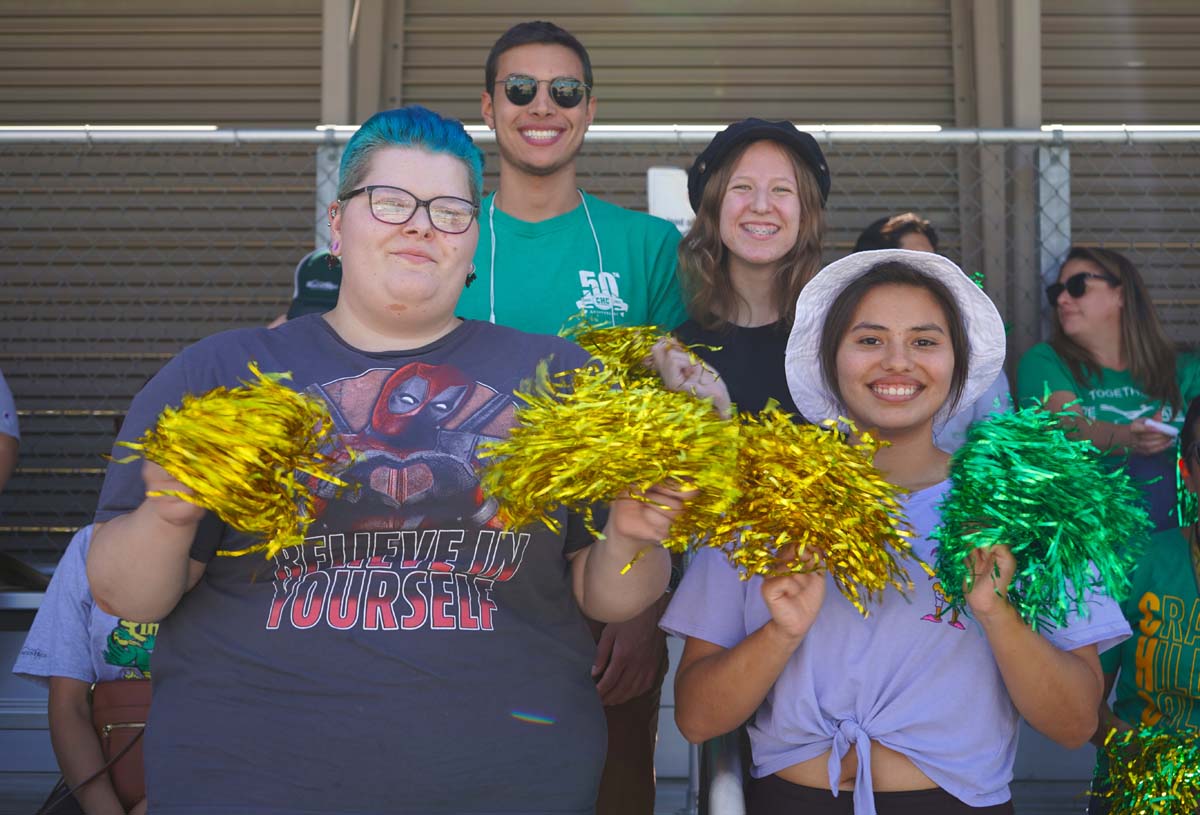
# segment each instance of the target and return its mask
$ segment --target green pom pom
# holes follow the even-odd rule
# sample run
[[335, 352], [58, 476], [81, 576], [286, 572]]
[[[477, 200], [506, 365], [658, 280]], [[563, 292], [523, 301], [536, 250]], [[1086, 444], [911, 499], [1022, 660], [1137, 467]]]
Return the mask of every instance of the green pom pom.
[[952, 486], [941, 507], [942, 523], [930, 536], [940, 542], [935, 566], [950, 605], [966, 611], [964, 588], [972, 583], [967, 558], [972, 549], [1005, 543], [1016, 558], [1017, 568], [1009, 587], [1008, 600], [1031, 627], [1065, 626], [1071, 613], [1087, 616], [1087, 595], [1093, 591], [1121, 600], [1130, 592], [1129, 574], [1146, 542], [1151, 525], [1141, 495], [1123, 470], [1108, 471], [1097, 448], [1086, 440], [1069, 438], [1059, 421], [1078, 421], [1078, 414], [1031, 409], [995, 415], [971, 427], [965, 443], [951, 461]]

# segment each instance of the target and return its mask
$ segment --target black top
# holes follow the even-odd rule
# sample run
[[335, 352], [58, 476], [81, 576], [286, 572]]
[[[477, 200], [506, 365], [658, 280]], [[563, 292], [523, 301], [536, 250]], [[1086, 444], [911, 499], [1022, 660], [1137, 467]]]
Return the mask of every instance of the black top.
[[704, 348], [692, 349], [698, 356], [717, 370], [726, 382], [731, 398], [740, 412], [758, 413], [765, 407], [768, 400], [774, 398], [782, 410], [798, 416], [798, 411], [791, 396], [785, 376], [784, 359], [789, 332], [778, 324], [755, 327], [744, 327], [728, 324], [725, 328], [714, 330], [703, 329], [695, 320], [690, 319], [675, 329], [674, 333], [685, 345], [700, 343], [720, 348], [714, 351]]

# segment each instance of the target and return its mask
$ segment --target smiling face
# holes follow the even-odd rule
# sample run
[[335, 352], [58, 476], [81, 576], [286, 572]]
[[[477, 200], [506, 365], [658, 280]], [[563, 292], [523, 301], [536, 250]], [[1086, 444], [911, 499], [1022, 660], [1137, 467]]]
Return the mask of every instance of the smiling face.
[[[1082, 297], [1074, 298], [1065, 289], [1056, 300], [1056, 313], [1064, 334], [1077, 342], [1087, 343], [1088, 339], [1120, 331], [1123, 296], [1121, 287], [1112, 285], [1101, 279], [1087, 278], [1085, 291]], [[1084, 258], [1074, 258], [1063, 264], [1057, 282], [1065, 284], [1068, 279], [1083, 273], [1106, 277], [1110, 276], [1097, 264]]]
[[932, 422], [951, 391], [955, 359], [947, 316], [940, 303], [930, 291], [917, 285], [885, 284], [870, 289], [861, 298], [837, 347], [836, 358], [836, 376], [841, 397], [849, 414], [860, 430], [872, 430], [886, 440], [917, 433], [932, 436]]
[[[420, 207], [406, 224], [396, 225], [378, 221], [371, 212], [367, 192], [338, 204], [331, 221], [333, 237], [340, 245], [343, 273], [338, 310], [348, 310], [370, 321], [411, 320], [451, 319], [470, 267], [478, 237], [478, 225], [475, 221], [463, 234], [447, 234], [432, 227], [426, 207]], [[383, 147], [373, 152], [361, 186], [386, 185], [404, 188], [423, 201], [446, 195], [470, 200], [469, 174], [463, 162], [451, 155], [409, 147]]]
[[[578, 56], [566, 46], [539, 43], [518, 46], [503, 52], [497, 59], [496, 83], [482, 94], [482, 116], [486, 124], [495, 131], [502, 164], [524, 173], [539, 176], [552, 175], [573, 162], [595, 113], [595, 98], [589, 93], [586, 100], [572, 108], [559, 107], [550, 96], [549, 81], [563, 76], [584, 82], [583, 66]], [[529, 76], [539, 81], [536, 95], [530, 104], [519, 106], [509, 101], [505, 94], [503, 81], [513, 74]]]
[[794, 161], [785, 148], [774, 141], [762, 140], [750, 145], [737, 160], [725, 189], [720, 208], [719, 226], [721, 239], [729, 253], [729, 269], [731, 276], [756, 269], [774, 270], [779, 261], [795, 246], [799, 234], [801, 209]]

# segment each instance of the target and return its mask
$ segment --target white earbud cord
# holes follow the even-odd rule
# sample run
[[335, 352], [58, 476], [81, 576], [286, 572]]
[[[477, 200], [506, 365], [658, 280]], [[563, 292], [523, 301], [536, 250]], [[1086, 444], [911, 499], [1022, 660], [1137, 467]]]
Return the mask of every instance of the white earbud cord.
[[[496, 324], [495, 269], [496, 246], [497, 242], [494, 221], [496, 195], [493, 194], [489, 207], [490, 264], [489, 279], [489, 322]], [[577, 189], [594, 242], [598, 259], [598, 273], [603, 274], [604, 269], [602, 252], [598, 237], [583, 190]]]

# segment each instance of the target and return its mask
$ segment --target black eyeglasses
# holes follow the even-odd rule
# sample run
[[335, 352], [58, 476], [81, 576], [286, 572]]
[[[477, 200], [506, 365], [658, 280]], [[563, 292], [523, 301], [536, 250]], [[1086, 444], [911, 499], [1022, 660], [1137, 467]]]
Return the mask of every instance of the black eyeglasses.
[[1074, 300], [1083, 297], [1086, 292], [1087, 280], [1092, 279], [1102, 280], [1113, 286], [1119, 285], [1119, 281], [1110, 277], [1086, 272], [1081, 272], [1070, 277], [1063, 283], [1059, 282], [1046, 287], [1045, 290], [1050, 306], [1055, 307], [1060, 296], [1065, 290]]
[[442, 232], [450, 234], [460, 234], [468, 230], [479, 209], [470, 201], [452, 196], [440, 196], [426, 201], [401, 188], [383, 185], [369, 185], [352, 190], [338, 200], [344, 202], [364, 192], [368, 194], [370, 211], [377, 220], [388, 224], [401, 225], [412, 219], [419, 208], [425, 207], [433, 227]]
[[551, 98], [557, 106], [567, 109], [577, 107], [586, 97], [591, 88], [582, 81], [571, 77], [559, 77], [549, 80], [539, 80], [531, 76], [519, 74], [513, 74], [498, 82], [503, 83], [507, 99], [516, 106], [524, 106], [530, 104], [536, 97], [538, 86], [544, 83], [548, 85]]

